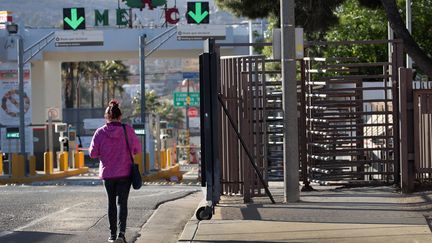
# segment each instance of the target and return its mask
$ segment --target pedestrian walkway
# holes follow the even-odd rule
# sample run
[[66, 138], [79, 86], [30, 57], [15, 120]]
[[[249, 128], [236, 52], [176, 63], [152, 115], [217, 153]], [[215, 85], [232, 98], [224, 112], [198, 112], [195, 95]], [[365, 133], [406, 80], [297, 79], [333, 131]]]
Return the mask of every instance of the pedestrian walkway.
[[342, 189], [319, 187], [315, 187], [316, 191], [301, 193], [301, 202], [295, 203], [283, 204], [283, 188], [270, 188], [278, 204], [271, 204], [267, 198], [261, 198], [255, 199], [253, 204], [243, 204], [240, 197], [222, 197], [221, 203], [217, 206], [212, 220], [200, 222], [193, 218], [189, 221], [184, 230], [178, 242], [321, 242], [432, 242], [432, 233], [427, 219], [432, 219], [432, 193], [419, 193], [411, 195], [401, 195], [392, 187], [373, 187]]
[[138, 243], [152, 242], [153, 243], [175, 243], [181, 234], [183, 227], [188, 221], [194, 213], [195, 209], [202, 198], [201, 193], [195, 193], [189, 196], [162, 204], [153, 214], [147, 223], [143, 227], [140, 232], [140, 237], [135, 241]]

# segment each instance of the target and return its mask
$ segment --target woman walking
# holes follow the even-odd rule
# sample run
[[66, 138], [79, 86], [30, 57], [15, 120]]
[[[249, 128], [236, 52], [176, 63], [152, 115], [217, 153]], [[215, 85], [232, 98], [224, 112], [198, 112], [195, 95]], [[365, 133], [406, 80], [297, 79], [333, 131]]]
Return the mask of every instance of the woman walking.
[[[89, 149], [90, 158], [97, 158], [100, 160], [99, 169], [99, 177], [103, 180], [108, 198], [108, 215], [111, 234], [107, 242], [126, 242], [125, 235], [128, 210], [127, 204], [131, 183], [130, 177], [131, 171], [131, 161], [129, 151], [133, 154], [139, 153], [141, 148], [139, 140], [131, 126], [121, 124], [121, 118], [122, 114], [117, 101], [111, 100], [105, 111], [105, 116], [106, 124], [96, 130], [92, 139]], [[117, 236], [117, 213], [119, 216], [118, 224], [119, 232]], [[127, 147], [126, 138], [128, 138], [130, 148]], [[118, 206], [118, 214], [117, 211], [116, 201]]]

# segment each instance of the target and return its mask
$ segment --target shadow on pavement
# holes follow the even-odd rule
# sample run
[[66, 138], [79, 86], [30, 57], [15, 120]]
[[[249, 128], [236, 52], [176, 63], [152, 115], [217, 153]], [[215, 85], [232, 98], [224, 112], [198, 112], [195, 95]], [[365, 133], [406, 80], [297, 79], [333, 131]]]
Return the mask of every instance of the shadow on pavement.
[[64, 242], [73, 235], [65, 234], [51, 233], [45, 232], [23, 231], [17, 231], [10, 234], [0, 238], [0, 242], [9, 243], [36, 242]]
[[[282, 241], [254, 241], [246, 240], [242, 241], [236, 240], [237, 241], [229, 240], [213, 240], [209, 241], [201, 240], [193, 240], [194, 243], [197, 242], [201, 242], [205, 243], [209, 242], [216, 243], [246, 243], [244, 242], [252, 243], [250, 242], [257, 243], [279, 243]], [[288, 241], [291, 243], [303, 243], [305, 242], [297, 241]], [[180, 241], [178, 242], [182, 242], [184, 241]]]
[[76, 178], [76, 177], [71, 179], [71, 178], [59, 180], [50, 181], [38, 182], [31, 183], [31, 186], [98, 186], [103, 184], [102, 180], [98, 179], [88, 178]]

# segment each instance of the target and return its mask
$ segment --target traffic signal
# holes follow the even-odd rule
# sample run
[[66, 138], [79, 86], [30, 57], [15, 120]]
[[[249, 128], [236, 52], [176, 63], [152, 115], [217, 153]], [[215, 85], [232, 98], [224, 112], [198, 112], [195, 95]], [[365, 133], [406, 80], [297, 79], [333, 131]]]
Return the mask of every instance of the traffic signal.
[[188, 25], [189, 24], [208, 24], [209, 22], [209, 2], [187, 2], [187, 9], [186, 16]]
[[85, 21], [85, 13], [84, 8], [63, 8], [63, 29], [66, 30], [71, 30], [84, 29], [86, 28]]

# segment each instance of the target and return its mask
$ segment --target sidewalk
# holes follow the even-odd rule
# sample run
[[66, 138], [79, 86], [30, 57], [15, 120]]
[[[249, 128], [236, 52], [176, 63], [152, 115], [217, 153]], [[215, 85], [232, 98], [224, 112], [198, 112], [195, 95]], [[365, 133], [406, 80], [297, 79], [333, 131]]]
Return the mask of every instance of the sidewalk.
[[195, 212], [195, 209], [202, 198], [202, 193], [197, 192], [183, 198], [164, 203], [155, 211], [148, 221], [143, 227], [140, 232], [139, 237], [135, 242], [140, 243], [148, 242], [157, 243], [167, 243], [176, 242], [180, 235], [184, 226]]
[[283, 189], [279, 187], [271, 188], [277, 204], [271, 204], [268, 198], [256, 198], [253, 204], [243, 204], [240, 197], [223, 197], [215, 212], [212, 220], [199, 222], [193, 216], [186, 226], [178, 242], [321, 242], [432, 242], [432, 234], [428, 224], [432, 222], [431, 216], [430, 220], [425, 219], [432, 215], [432, 192], [426, 193], [419, 193], [405, 196], [398, 193], [391, 187], [372, 187], [341, 189], [314, 186], [316, 191], [301, 193], [301, 202], [288, 204], [283, 203]]

